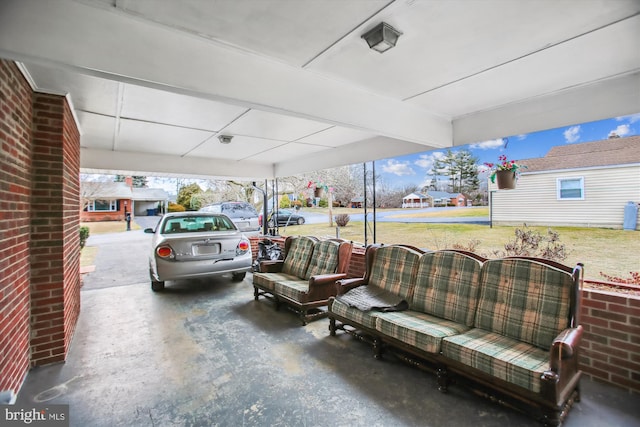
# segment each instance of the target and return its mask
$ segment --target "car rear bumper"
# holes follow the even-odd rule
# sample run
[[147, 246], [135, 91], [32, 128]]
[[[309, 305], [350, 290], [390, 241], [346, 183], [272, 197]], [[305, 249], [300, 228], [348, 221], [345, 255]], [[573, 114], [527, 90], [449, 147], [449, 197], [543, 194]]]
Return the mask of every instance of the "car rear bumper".
[[208, 277], [228, 273], [238, 273], [251, 271], [252, 257], [251, 252], [228, 260], [211, 260], [185, 261], [173, 261], [156, 258], [156, 271], [153, 275], [155, 280], [161, 281]]

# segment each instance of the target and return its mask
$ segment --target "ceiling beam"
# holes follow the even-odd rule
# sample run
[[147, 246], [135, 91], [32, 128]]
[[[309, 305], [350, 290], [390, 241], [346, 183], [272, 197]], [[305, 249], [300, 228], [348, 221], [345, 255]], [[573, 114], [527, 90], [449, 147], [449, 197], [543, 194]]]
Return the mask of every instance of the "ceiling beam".
[[565, 90], [490, 110], [457, 118], [453, 121], [454, 145], [459, 145], [539, 131], [541, 129], [548, 129], [640, 113], [640, 71], [631, 74]]
[[81, 148], [80, 153], [81, 172], [86, 173], [117, 174], [128, 174], [152, 176], [176, 176], [205, 179], [239, 179], [243, 180], [272, 178], [274, 174], [273, 165], [232, 161], [197, 157], [178, 157], [173, 155], [153, 154], [105, 150]]

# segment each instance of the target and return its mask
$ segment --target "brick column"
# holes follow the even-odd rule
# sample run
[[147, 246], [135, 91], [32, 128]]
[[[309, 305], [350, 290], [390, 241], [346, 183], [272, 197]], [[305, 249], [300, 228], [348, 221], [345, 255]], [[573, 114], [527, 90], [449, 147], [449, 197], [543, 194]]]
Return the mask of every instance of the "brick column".
[[33, 97], [33, 160], [31, 221], [31, 366], [64, 361], [74, 331], [80, 308], [79, 241], [79, 134], [66, 99], [60, 96], [35, 93]]
[[31, 88], [13, 63], [0, 60], [0, 256], [0, 390], [10, 389], [17, 391], [24, 378], [29, 366], [29, 320], [30, 304], [29, 289], [30, 269], [29, 250], [32, 154], [31, 133], [32, 114], [31, 109]]

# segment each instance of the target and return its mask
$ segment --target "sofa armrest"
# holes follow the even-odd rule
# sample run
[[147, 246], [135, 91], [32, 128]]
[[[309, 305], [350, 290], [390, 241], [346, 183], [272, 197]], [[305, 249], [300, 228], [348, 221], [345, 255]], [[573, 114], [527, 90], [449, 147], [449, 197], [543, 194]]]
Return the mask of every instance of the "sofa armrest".
[[335, 285], [336, 287], [336, 295], [340, 295], [344, 294], [350, 290], [355, 288], [359, 286], [367, 284], [364, 278], [352, 278], [350, 279], [346, 279], [338, 280]]
[[346, 278], [346, 274], [325, 274], [319, 275], [312, 276], [309, 280], [309, 288], [308, 295], [309, 301], [317, 301], [326, 300], [336, 295], [336, 281], [342, 279]]
[[579, 347], [583, 331], [582, 325], [580, 325], [576, 328], [572, 328], [562, 331], [553, 341], [550, 351], [550, 357], [551, 369], [555, 371], [554, 366], [558, 368], [558, 361], [568, 359], [573, 357]]
[[282, 269], [284, 262], [283, 260], [265, 260], [260, 262], [259, 267], [260, 265], [260, 272], [263, 273], [277, 273], [282, 271]]

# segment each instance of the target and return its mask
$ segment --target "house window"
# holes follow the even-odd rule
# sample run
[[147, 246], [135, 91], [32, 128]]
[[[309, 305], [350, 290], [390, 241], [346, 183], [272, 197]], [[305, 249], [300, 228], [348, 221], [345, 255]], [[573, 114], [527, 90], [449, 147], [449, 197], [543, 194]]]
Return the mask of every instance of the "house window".
[[557, 196], [558, 200], [584, 200], [584, 177], [579, 177], [577, 178], [559, 178], [557, 181]]
[[117, 211], [117, 200], [113, 200], [97, 199], [99, 200], [89, 201], [87, 205], [87, 210], [91, 212], [96, 211]]

